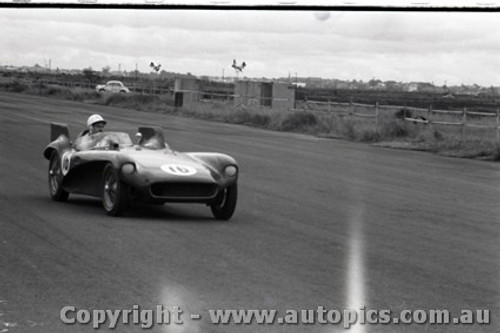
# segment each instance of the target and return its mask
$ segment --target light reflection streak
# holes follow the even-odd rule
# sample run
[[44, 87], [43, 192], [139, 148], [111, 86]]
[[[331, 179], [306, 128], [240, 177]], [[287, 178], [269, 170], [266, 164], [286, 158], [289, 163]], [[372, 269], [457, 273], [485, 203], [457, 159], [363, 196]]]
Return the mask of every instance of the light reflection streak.
[[165, 333], [201, 333], [201, 322], [199, 321], [189, 319], [189, 311], [193, 304], [197, 304], [197, 299], [190, 293], [186, 290], [180, 287], [166, 286], [161, 290], [161, 304], [166, 309], [172, 310], [174, 307], [178, 307], [183, 311], [182, 316], [183, 324], [170, 323], [161, 325], [161, 331]]
[[[364, 242], [363, 226], [364, 218], [364, 207], [360, 202], [359, 206], [352, 207], [349, 222], [351, 227], [350, 229], [348, 259], [347, 282], [347, 289], [348, 293], [347, 298], [347, 309], [359, 311], [363, 307], [365, 306], [367, 301], [365, 291], [365, 282]], [[348, 331], [352, 333], [365, 333], [365, 325], [359, 323], [359, 312], [358, 314], [358, 321]]]

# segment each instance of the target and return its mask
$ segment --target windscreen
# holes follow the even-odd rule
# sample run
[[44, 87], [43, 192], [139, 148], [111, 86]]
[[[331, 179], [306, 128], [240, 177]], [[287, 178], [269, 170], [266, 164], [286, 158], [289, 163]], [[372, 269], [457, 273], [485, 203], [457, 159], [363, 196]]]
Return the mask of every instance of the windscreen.
[[103, 132], [94, 134], [81, 136], [75, 141], [74, 146], [76, 150], [104, 149], [108, 149], [114, 145], [124, 146], [133, 145], [129, 135], [127, 133], [119, 132]]

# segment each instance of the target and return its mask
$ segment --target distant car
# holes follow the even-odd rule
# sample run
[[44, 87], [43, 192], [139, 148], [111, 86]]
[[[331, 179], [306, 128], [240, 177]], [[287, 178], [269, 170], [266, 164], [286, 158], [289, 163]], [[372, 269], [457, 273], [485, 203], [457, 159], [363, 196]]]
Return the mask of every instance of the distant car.
[[130, 91], [122, 82], [118, 81], [108, 81], [106, 84], [102, 85], [97, 85], [95, 89], [98, 92], [102, 92], [121, 93], [130, 93]]
[[66, 201], [70, 193], [83, 194], [102, 198], [102, 205], [109, 216], [120, 216], [130, 203], [137, 202], [155, 204], [162, 204], [168, 202], [205, 204], [210, 207], [214, 217], [221, 220], [229, 220], [235, 211], [237, 199], [238, 164], [232, 157], [221, 153], [195, 152], [179, 152], [171, 150], [165, 142], [162, 129], [158, 127], [139, 127], [137, 144], [133, 144], [128, 134], [123, 132], [105, 132], [80, 136], [72, 144], [70, 140], [68, 126], [64, 124], [51, 123], [51, 142], [44, 150], [44, 157], [50, 161], [48, 173], [50, 196], [56, 201]]

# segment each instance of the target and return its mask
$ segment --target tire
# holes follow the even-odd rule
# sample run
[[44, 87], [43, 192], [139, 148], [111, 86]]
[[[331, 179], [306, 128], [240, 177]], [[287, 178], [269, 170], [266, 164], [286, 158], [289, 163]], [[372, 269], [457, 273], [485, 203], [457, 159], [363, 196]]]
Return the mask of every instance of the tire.
[[237, 185], [236, 183], [226, 188], [218, 195], [216, 199], [216, 203], [211, 205], [211, 210], [215, 218], [219, 220], [229, 220], [232, 216], [235, 210], [237, 202]]
[[105, 93], [105, 89], [99, 89], [99, 92], [103, 93], [104, 91]]
[[63, 202], [67, 200], [69, 196], [69, 193], [63, 189], [62, 184], [63, 177], [61, 167], [61, 162], [59, 158], [57, 151], [53, 151], [50, 159], [48, 171], [48, 178], [49, 192], [53, 200], [56, 201]]
[[107, 214], [111, 216], [118, 216], [122, 215], [128, 203], [128, 196], [127, 185], [120, 180], [117, 170], [113, 166], [112, 164], [108, 164], [104, 169], [103, 175], [102, 188], [102, 200], [103, 206]]

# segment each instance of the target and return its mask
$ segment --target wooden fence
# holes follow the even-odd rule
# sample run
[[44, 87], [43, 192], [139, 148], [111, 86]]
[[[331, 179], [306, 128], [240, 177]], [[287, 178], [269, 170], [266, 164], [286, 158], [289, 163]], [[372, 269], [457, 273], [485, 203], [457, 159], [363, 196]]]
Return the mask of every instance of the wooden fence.
[[[385, 111], [391, 111], [394, 113], [400, 113], [400, 119], [406, 123], [421, 124], [426, 126], [431, 129], [435, 126], [451, 126], [460, 128], [461, 138], [464, 141], [467, 133], [467, 128], [490, 130], [494, 130], [496, 134], [496, 141], [500, 140], [500, 108], [496, 108], [496, 112], [483, 112], [471, 111], [464, 107], [463, 110], [443, 110], [433, 109], [431, 105], [427, 108], [420, 108], [404, 106], [386, 105], [373, 104], [345, 103], [305, 100], [300, 105], [296, 110], [320, 111], [324, 112], [333, 113], [340, 116], [347, 116], [361, 118], [372, 118], [377, 134], [380, 128], [380, 121], [382, 116]], [[451, 116], [456, 119], [452, 121], [443, 120], [443, 116]], [[365, 109], [364, 113], [357, 111], [358, 108]], [[422, 114], [417, 117], [413, 115], [415, 113]], [[479, 118], [483, 119], [482, 123], [478, 123]]]

